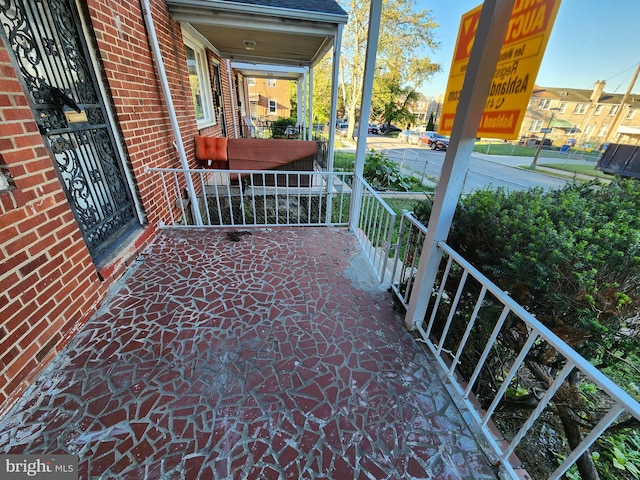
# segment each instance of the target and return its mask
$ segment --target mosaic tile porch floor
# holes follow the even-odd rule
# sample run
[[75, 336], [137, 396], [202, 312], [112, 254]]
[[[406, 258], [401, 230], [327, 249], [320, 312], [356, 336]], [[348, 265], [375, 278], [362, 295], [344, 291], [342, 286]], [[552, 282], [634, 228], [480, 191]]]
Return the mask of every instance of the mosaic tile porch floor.
[[321, 479], [492, 479], [496, 477], [434, 371], [435, 365], [403, 327], [401, 317], [392, 310], [389, 293], [373, 288], [356, 238], [343, 228], [258, 229], [233, 241], [224, 232], [200, 231], [162, 233], [140, 259], [136, 268], [11, 411], [0, 420], [0, 453], [74, 453], [80, 456], [80, 478], [121, 479]]

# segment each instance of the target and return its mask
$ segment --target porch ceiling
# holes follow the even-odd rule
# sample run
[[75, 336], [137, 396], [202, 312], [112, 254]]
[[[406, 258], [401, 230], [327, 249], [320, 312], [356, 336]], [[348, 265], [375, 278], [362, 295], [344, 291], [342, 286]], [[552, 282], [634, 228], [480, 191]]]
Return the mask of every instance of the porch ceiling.
[[[215, 47], [223, 57], [237, 61], [278, 65], [307, 66], [316, 64], [331, 48], [339, 25], [347, 22], [346, 13], [332, 0], [311, 1], [312, 7], [290, 4], [286, 1], [273, 2], [279, 6], [265, 5], [272, 2], [249, 2], [245, 3], [214, 0], [167, 0], [167, 4], [174, 20], [189, 23]], [[247, 49], [247, 41], [251, 45], [254, 49]]]

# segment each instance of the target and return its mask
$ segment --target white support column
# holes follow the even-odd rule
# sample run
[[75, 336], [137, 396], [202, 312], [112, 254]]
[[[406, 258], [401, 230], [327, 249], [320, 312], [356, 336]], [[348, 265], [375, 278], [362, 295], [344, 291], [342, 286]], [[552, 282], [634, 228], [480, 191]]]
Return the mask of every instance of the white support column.
[[302, 100], [303, 104], [302, 111], [302, 117], [298, 117], [302, 120], [301, 140], [302, 139], [306, 138], [307, 124], [307, 94], [308, 90], [307, 86], [308, 78], [308, 74], [307, 76], [308, 68], [303, 75], [303, 91]]
[[337, 114], [337, 104], [339, 80], [340, 56], [343, 29], [343, 25], [339, 23], [337, 32], [334, 38], [332, 72], [331, 99], [329, 126], [328, 151], [328, 163], [327, 168], [329, 172], [333, 172], [335, 131], [336, 127], [335, 123]]
[[303, 80], [304, 76], [300, 77], [299, 75], [297, 82], [296, 101], [297, 106], [296, 113], [297, 123], [296, 127], [301, 127], [303, 122], [302, 123], [303, 117], [303, 107], [302, 103], [303, 93]]
[[355, 159], [353, 189], [351, 199], [351, 212], [349, 220], [349, 229], [355, 232], [357, 229], [362, 200], [362, 184], [358, 181], [357, 177], [362, 176], [364, 167], [366, 152], [366, 146], [368, 130], [368, 119], [370, 115], [371, 102], [375, 69], [375, 62], [379, 35], [382, 4], [382, 0], [372, 0], [370, 5], [368, 36], [366, 51], [365, 65], [363, 79], [363, 87], [360, 106], [360, 115]]
[[313, 79], [314, 81], [313, 74], [313, 67], [309, 67], [309, 84], [308, 107], [308, 123], [309, 127], [308, 132], [308, 140], [313, 140]]
[[475, 139], [507, 29], [515, 0], [485, 0], [483, 6], [463, 85], [449, 144], [436, 193], [413, 289], [405, 320], [405, 326], [412, 331], [423, 321], [431, 295], [442, 253], [437, 247], [438, 243], [447, 239], [458, 200], [462, 191]]

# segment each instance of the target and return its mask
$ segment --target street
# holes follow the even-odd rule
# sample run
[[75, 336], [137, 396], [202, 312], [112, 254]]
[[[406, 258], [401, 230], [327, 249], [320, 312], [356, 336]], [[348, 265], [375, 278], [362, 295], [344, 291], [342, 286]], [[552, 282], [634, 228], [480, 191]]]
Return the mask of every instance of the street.
[[[462, 193], [469, 193], [476, 189], [501, 187], [511, 190], [526, 190], [537, 187], [545, 189], [562, 188], [568, 181], [542, 173], [516, 168], [520, 166], [528, 166], [532, 159], [528, 157], [517, 157], [490, 155], [473, 152]], [[424, 185], [432, 185], [435, 189], [435, 184], [433, 180], [439, 178], [446, 153], [400, 142], [394, 138], [388, 138], [370, 135], [367, 142], [367, 149], [380, 151], [399, 164], [404, 173], [412, 175], [423, 180]], [[549, 163], [562, 163], [560, 159], [549, 159]], [[540, 164], [544, 165], [544, 160], [540, 159]]]

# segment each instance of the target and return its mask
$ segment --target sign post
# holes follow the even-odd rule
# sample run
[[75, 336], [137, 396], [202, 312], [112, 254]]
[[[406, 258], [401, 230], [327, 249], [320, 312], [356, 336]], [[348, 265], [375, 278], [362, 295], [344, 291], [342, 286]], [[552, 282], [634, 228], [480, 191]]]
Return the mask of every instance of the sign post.
[[[561, 0], [516, 0], [493, 79], [478, 131], [477, 136], [507, 139], [516, 139], [531, 95], [540, 65]], [[482, 4], [463, 15], [455, 48], [442, 111], [439, 133], [444, 134], [451, 133], [460, 96], [480, 16]]]

